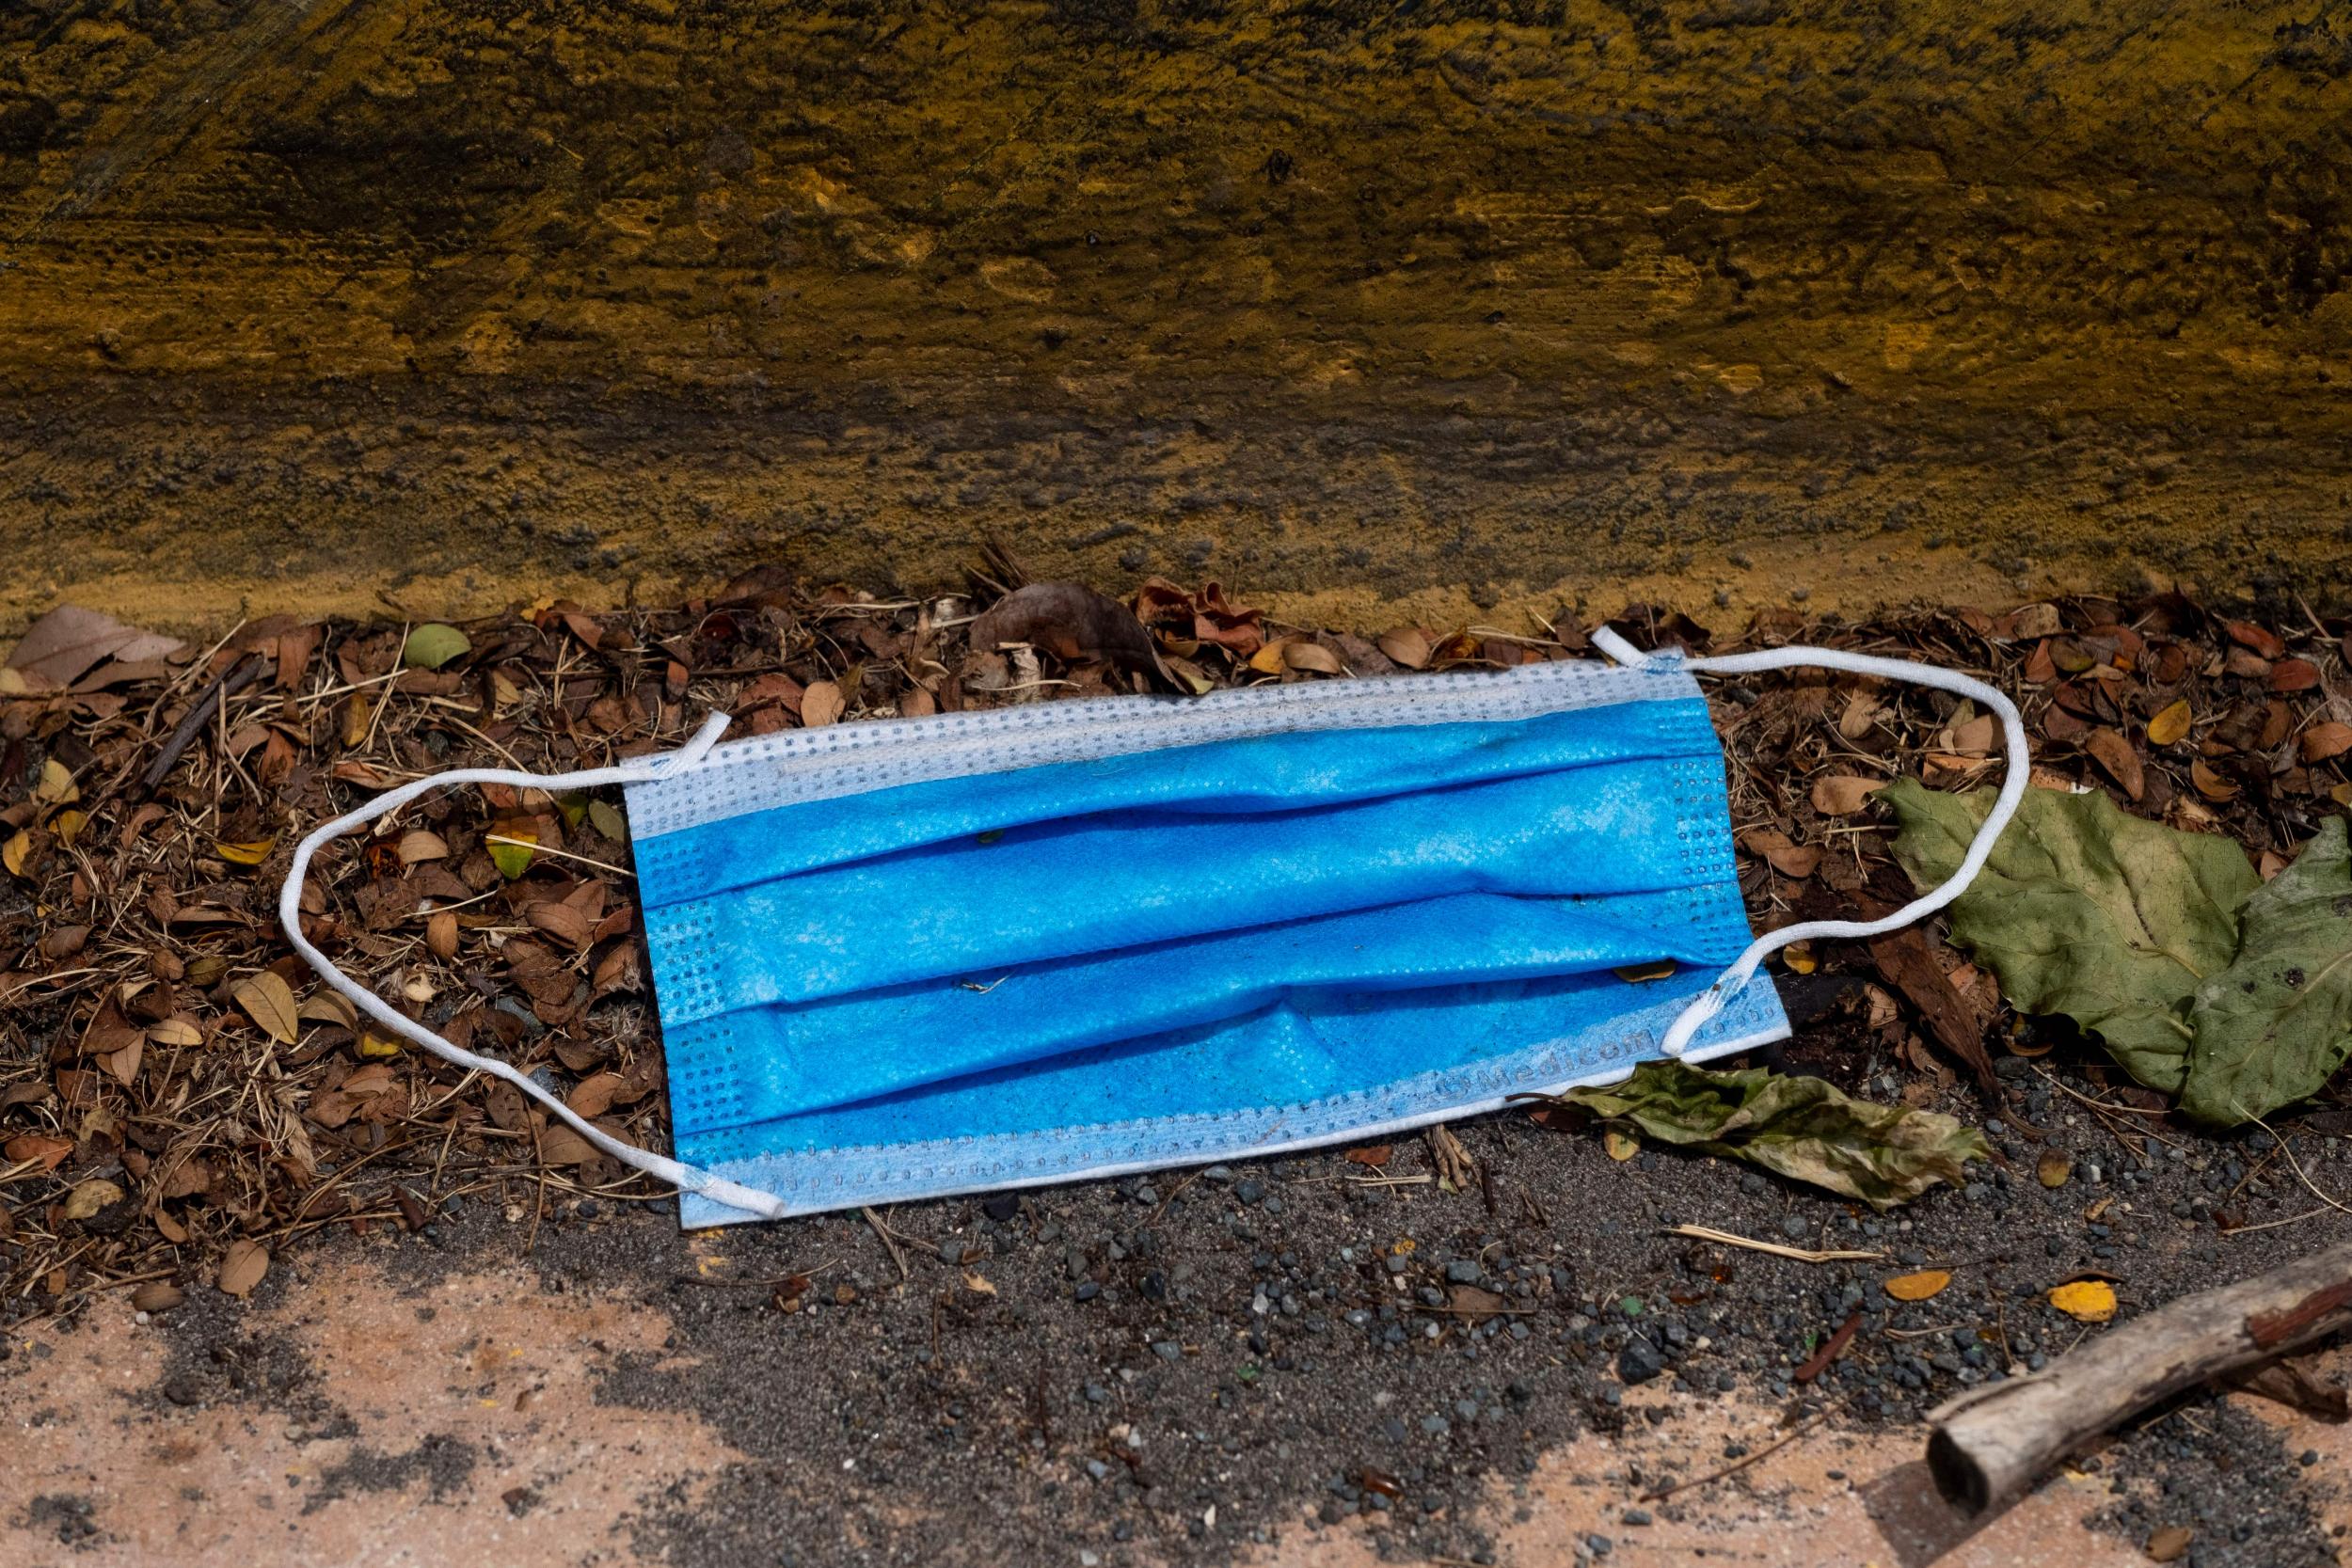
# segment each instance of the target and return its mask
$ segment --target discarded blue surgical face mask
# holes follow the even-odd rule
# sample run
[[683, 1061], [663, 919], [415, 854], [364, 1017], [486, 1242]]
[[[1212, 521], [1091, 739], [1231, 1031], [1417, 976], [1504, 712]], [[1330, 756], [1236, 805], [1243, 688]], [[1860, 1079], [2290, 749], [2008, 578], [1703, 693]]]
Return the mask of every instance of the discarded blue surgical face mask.
[[[613, 1154], [680, 1185], [689, 1227], [1252, 1157], [1396, 1132], [1581, 1084], [1613, 1081], [1661, 1051], [1701, 1060], [1786, 1037], [1789, 1028], [1771, 984], [1749, 982], [1764, 954], [1795, 939], [1887, 930], [1958, 895], [2025, 787], [2023, 734], [2006, 699], [1977, 682], [1920, 666], [1799, 648], [1705, 661], [1640, 654], [1608, 634], [1597, 640], [1623, 666], [1567, 660], [1486, 673], [1254, 688], [1187, 701], [1121, 697], [785, 733], [711, 749], [723, 718], [676, 755], [548, 782], [517, 774], [448, 774], [392, 794], [464, 780], [625, 784], [669, 1077], [677, 1161], [645, 1154], [580, 1121], [513, 1069], [448, 1045], [327, 966], [298, 928], [298, 880], [315, 845], [401, 803], [388, 796], [312, 834], [299, 848], [280, 910], [296, 946], [358, 1005], [427, 1048], [516, 1082]], [[2000, 807], [1953, 883], [1883, 922], [1813, 922], [1752, 942], [1736, 879], [1721, 753], [1692, 672], [1752, 670], [1820, 662], [1968, 691], [2006, 720], [2012, 763]]]

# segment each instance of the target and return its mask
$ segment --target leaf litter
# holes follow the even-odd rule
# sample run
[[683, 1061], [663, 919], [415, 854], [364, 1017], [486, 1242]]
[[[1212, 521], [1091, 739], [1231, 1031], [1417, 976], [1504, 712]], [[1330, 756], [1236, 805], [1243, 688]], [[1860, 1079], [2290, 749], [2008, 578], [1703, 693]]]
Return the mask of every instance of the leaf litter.
[[[0, 912], [0, 1001], [19, 1022], [5, 1067], [8, 1291], [40, 1311], [161, 1270], [181, 1282], [259, 1284], [272, 1258], [323, 1227], [416, 1229], [454, 1195], [489, 1193], [533, 1226], [550, 1205], [660, 1196], [521, 1102], [336, 1014], [281, 946], [269, 906], [291, 835], [374, 791], [439, 768], [491, 765], [560, 771], [676, 743], [710, 706], [737, 714], [737, 734], [1120, 692], [1512, 666], [1586, 653], [1585, 626], [1565, 611], [1533, 633], [1407, 625], [1371, 640], [1279, 625], [1210, 587], [1148, 583], [1127, 605], [1067, 583], [982, 587], [975, 596], [891, 602], [760, 571], [682, 606], [603, 614], [559, 603], [445, 629], [270, 617], [205, 648], [134, 636], [72, 673], [22, 666], [0, 688], [0, 832], [8, 879]], [[490, 787], [424, 800], [365, 844], [330, 851], [305, 904], [315, 931], [388, 997], [455, 1038], [510, 1056], [623, 1137], [661, 1146], [661, 1068], [639, 967], [624, 824], [612, 802]], [[2189, 831], [2282, 869], [2345, 800], [2340, 630], [2273, 634], [2317, 675], [2309, 679], [2175, 595], [2131, 607], [2083, 599], [2010, 612], [1921, 611], [1858, 627], [1767, 613], [1720, 648], [1812, 640], [1977, 669], [2024, 695], [2042, 784], [2092, 792], [2137, 820]], [[1612, 1103], [1654, 1146], [1724, 1150], [1884, 1203], [1962, 1175], [1971, 1132], [1915, 1114], [1950, 1093], [1961, 1028], [2002, 1059], [2049, 1050], [1990, 962], [1928, 945], [1960, 1009], [1915, 1010], [1870, 986], [1868, 951], [1834, 943], [1788, 957], [1787, 974], [1850, 1001], [1831, 1035], [1864, 1052], [1900, 1106], [1863, 1103], [1804, 1071], [1862, 1086], [1865, 1069], [1792, 1047], [1704, 1092], [1663, 1072]], [[1759, 927], [1846, 911], [1865, 891], [1898, 899], [1888, 784], [1918, 773], [1947, 804], [1992, 772], [1986, 717], [1947, 698], [1843, 677], [1801, 677], [1717, 692], [1750, 907]], [[1638, 643], [1715, 644], [1690, 618], [1637, 606], [1611, 623]], [[2278, 918], [2293, 923], [2324, 866], [2278, 876]], [[2324, 963], [2271, 983], [2328, 1004]]]

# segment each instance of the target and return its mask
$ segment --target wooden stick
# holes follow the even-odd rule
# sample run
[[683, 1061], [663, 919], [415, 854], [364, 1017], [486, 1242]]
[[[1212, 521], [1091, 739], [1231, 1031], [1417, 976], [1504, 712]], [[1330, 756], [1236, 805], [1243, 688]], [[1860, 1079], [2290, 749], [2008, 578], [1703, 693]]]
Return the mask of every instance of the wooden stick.
[[224, 703], [270, 668], [268, 660], [253, 653], [214, 680], [193, 702], [142, 777], [133, 798], [142, 801], [152, 794]]
[[1944, 1497], [1972, 1514], [2004, 1504], [2022, 1494], [2051, 1466], [2090, 1440], [2166, 1399], [2213, 1378], [2255, 1366], [2352, 1326], [2352, 1243], [2345, 1243], [2238, 1284], [2185, 1297], [2123, 1324], [2056, 1360], [2044, 1371], [1972, 1389], [1933, 1411], [1926, 1461]]

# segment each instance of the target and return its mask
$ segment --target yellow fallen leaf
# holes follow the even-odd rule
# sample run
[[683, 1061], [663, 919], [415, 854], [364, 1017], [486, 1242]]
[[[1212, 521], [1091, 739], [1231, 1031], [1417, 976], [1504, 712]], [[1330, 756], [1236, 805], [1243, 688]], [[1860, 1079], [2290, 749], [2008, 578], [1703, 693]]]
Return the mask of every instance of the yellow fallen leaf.
[[2112, 1286], [2103, 1280], [2080, 1279], [2054, 1288], [2047, 1296], [2052, 1306], [2079, 1322], [2095, 1323], [2108, 1322], [2117, 1310], [2117, 1299]]
[[1268, 642], [1258, 650], [1248, 661], [1248, 668], [1261, 673], [1275, 674], [1280, 673], [1284, 667], [1284, 660], [1281, 643]]
[[32, 843], [29, 830], [20, 830], [0, 846], [0, 865], [12, 875], [29, 878], [26, 868], [30, 861]]
[[1892, 1277], [1886, 1280], [1883, 1287], [1887, 1293], [1896, 1300], [1911, 1303], [1928, 1300], [1942, 1292], [1950, 1284], [1951, 1275], [1946, 1270], [1925, 1270]]
[[535, 829], [520, 825], [508, 825], [485, 838], [491, 860], [501, 876], [510, 881], [522, 877], [529, 869], [536, 854], [537, 834]]
[[382, 1059], [396, 1056], [401, 1049], [400, 1041], [394, 1037], [370, 1029], [362, 1029], [358, 1035], [358, 1053], [362, 1058]]
[[294, 1043], [300, 1029], [295, 1001], [286, 981], [274, 971], [264, 970], [236, 984], [231, 990], [237, 1003], [264, 1033], [283, 1043]]
[[998, 1293], [995, 1286], [976, 1271], [965, 1270], [962, 1276], [964, 1287], [977, 1294], [993, 1297]]
[[2187, 699], [2181, 699], [2161, 710], [2147, 722], [2147, 736], [2152, 745], [2169, 746], [2186, 737], [2191, 728], [2194, 715], [2192, 705]]
[[1780, 954], [1782, 963], [1789, 972], [1800, 974], [1812, 974], [1820, 965], [1807, 941], [1789, 943]]
[[1621, 966], [1613, 971], [1618, 978], [1632, 983], [1645, 982], [1670, 977], [1677, 972], [1677, 962], [1669, 958], [1646, 964]]
[[77, 1222], [90, 1219], [103, 1210], [119, 1201], [123, 1196], [122, 1187], [110, 1180], [95, 1178], [79, 1182], [69, 1192], [64, 1207], [65, 1217]]
[[246, 866], [257, 866], [266, 860], [275, 847], [276, 837], [255, 841], [215, 841], [215, 852], [223, 860], [234, 864]]
[[1604, 1150], [1612, 1160], [1622, 1163], [1631, 1160], [1640, 1152], [1640, 1144], [1637, 1138], [1626, 1132], [1613, 1129], [1604, 1131], [1602, 1137]]
[[88, 821], [87, 814], [78, 809], [69, 809], [58, 813], [50, 824], [50, 830], [62, 847], [72, 847]]
[[52, 757], [44, 760], [40, 778], [33, 793], [33, 798], [41, 804], [60, 805], [70, 803], [79, 799], [79, 791], [72, 773], [63, 764]]
[[2037, 1180], [2044, 1188], [2055, 1189], [2065, 1186], [2073, 1171], [2072, 1156], [2060, 1150], [2052, 1149], [2044, 1152], [2039, 1159], [2036, 1169]]

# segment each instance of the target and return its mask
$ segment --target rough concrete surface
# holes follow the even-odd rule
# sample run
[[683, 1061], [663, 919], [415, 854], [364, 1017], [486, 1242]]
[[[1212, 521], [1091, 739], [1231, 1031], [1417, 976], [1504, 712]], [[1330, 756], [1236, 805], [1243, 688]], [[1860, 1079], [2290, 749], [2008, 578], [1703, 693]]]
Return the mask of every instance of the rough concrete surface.
[[[563, 1564], [1239, 1563], [1344, 1568], [1388, 1560], [1526, 1568], [1599, 1561], [1652, 1568], [1704, 1562], [1770, 1568], [2122, 1568], [2164, 1525], [2188, 1526], [2202, 1568], [2312, 1568], [2335, 1561], [2352, 1509], [2348, 1433], [2241, 1396], [2201, 1397], [2137, 1424], [2003, 1514], [1973, 1526], [1934, 1498], [1916, 1416], [2006, 1342], [2020, 1359], [2095, 1333], [2045, 1308], [2038, 1291], [2097, 1259], [2134, 1311], [2344, 1235], [2332, 1212], [2233, 1238], [2172, 1215], [2223, 1164], [2164, 1160], [2052, 1194], [2029, 1180], [1929, 1196], [1880, 1226], [1829, 1199], [1713, 1162], [1652, 1155], [1620, 1165], [1597, 1146], [1507, 1116], [1460, 1129], [1495, 1196], [1361, 1183], [1363, 1167], [1327, 1153], [1211, 1178], [1052, 1188], [1014, 1202], [951, 1199], [892, 1212], [906, 1275], [856, 1214], [682, 1236], [666, 1209], [569, 1203], [533, 1226], [532, 1187], [456, 1204], [421, 1236], [376, 1228], [288, 1254], [246, 1304], [197, 1286], [184, 1306], [140, 1323], [121, 1291], [71, 1317], [21, 1325], [0, 1368], [13, 1461], [0, 1476], [0, 1560], [32, 1568], [165, 1564]], [[1665, 1237], [1669, 1218], [1888, 1248], [1883, 1264], [1811, 1266]], [[1411, 1309], [1421, 1284], [1468, 1258], [1519, 1307], [1476, 1330]], [[1818, 1386], [1827, 1419], [1791, 1429], [1789, 1370], [1853, 1300], [1870, 1324]], [[1890, 1311], [1878, 1280], [1925, 1257], [1955, 1270], [1944, 1296]], [[1386, 1297], [1407, 1305], [1400, 1339], [1343, 1321], [1342, 1306]], [[2305, 1196], [2255, 1180], [2251, 1212], [2303, 1212]], [[1623, 1343], [1661, 1351], [1667, 1373], [1628, 1384]], [[2090, 1158], [2105, 1140], [2053, 1115], [2052, 1130]], [[1791, 1440], [1724, 1480], [1704, 1478], [1785, 1435]], [[1073, 1249], [1109, 1286], [1072, 1290]], [[2352, 1352], [2310, 1366], [2321, 1382], [2352, 1373]], [[1417, 1146], [1390, 1170], [1418, 1174]]]
[[667, 594], [755, 558], [877, 587], [946, 582], [983, 531], [1002, 531], [1049, 577], [1240, 580], [1309, 623], [1343, 626], [1650, 594], [1867, 604], [1906, 579], [1957, 600], [2181, 580], [2211, 597], [2341, 598], [2347, 581], [2346, 131], [2352, 33], [2309, 7], [1677, 1], [1661, 5], [979, 2], [927, 8], [692, 0], [144, 5], [44, 0], [0, 13], [0, 632], [62, 596], [177, 626], [228, 619], [246, 602], [455, 614], [548, 592]]

